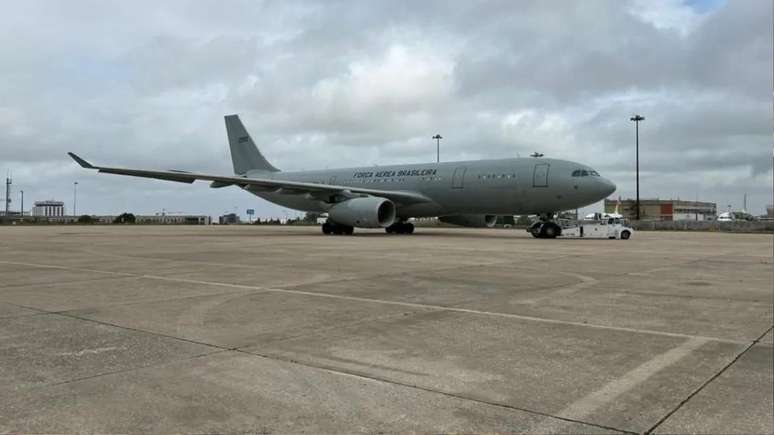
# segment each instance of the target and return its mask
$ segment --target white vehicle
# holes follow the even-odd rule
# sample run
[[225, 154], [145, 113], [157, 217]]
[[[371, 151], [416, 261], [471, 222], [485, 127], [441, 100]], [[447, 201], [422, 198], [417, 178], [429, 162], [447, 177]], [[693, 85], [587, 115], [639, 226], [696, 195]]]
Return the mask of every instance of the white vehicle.
[[624, 219], [615, 217], [594, 221], [584, 221], [569, 223], [565, 226], [563, 226], [559, 237], [566, 238], [595, 238], [620, 239], [625, 240], [629, 239], [634, 232], [632, 228], [627, 225]]
[[587, 214], [584, 219], [585, 221], [604, 220], [610, 218], [616, 218], [623, 219], [623, 215], [619, 213], [619, 209], [621, 202], [619, 198], [616, 204], [615, 210], [611, 213], [601, 213], [599, 212]]

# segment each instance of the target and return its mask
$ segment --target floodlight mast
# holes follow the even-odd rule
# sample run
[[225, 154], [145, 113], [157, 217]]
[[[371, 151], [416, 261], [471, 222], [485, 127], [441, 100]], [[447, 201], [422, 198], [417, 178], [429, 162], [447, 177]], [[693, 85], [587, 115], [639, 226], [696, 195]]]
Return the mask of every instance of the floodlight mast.
[[645, 120], [645, 117], [636, 114], [629, 119], [635, 123], [636, 133], [636, 220], [640, 221], [640, 214], [639, 173], [639, 122]]
[[439, 134], [436, 134], [436, 135], [431, 138], [434, 139], [435, 139], [437, 143], [437, 162], [440, 162], [440, 141], [442, 138], [443, 137]]

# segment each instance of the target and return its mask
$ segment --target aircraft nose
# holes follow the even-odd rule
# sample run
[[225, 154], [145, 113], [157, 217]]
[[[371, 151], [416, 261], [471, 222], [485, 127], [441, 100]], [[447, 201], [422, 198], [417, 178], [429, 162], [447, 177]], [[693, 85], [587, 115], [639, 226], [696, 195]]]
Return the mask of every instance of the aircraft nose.
[[600, 177], [600, 193], [603, 197], [607, 197], [613, 193], [618, 187], [611, 181], [605, 178]]

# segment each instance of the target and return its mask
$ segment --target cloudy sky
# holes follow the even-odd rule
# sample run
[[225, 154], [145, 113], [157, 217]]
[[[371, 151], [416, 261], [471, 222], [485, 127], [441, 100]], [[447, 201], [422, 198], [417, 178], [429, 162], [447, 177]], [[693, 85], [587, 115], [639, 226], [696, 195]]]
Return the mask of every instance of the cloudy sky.
[[634, 196], [634, 126], [628, 119], [634, 112], [646, 116], [640, 130], [641, 196], [708, 200], [740, 209], [746, 192], [749, 211], [760, 214], [772, 199], [772, 2], [755, 0], [656, 1], [317, 1], [49, 1], [4, 2], [0, 27], [0, 170], [14, 172], [13, 208], [18, 208], [19, 190], [25, 190], [25, 204], [54, 197], [72, 205], [73, 181], [78, 181], [78, 211], [93, 213], [153, 213], [162, 211], [212, 214], [256, 208], [260, 215], [281, 217], [287, 212], [235, 188], [212, 190], [204, 182], [192, 185], [96, 174], [78, 168], [64, 153], [74, 151], [98, 164], [231, 173], [222, 115], [238, 112], [266, 157], [283, 170], [434, 161], [434, 134], [442, 133], [442, 160], [514, 157], [540, 151], [547, 156], [580, 161], [593, 166], [619, 186], [616, 196]]

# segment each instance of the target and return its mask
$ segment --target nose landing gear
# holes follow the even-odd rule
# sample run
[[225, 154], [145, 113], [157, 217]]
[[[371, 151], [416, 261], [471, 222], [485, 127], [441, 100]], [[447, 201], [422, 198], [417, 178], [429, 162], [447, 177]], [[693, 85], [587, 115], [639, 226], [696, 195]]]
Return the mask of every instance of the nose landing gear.
[[541, 220], [531, 225], [527, 231], [535, 238], [555, 238], [561, 235], [561, 227], [553, 221], [548, 219], [541, 216]]

